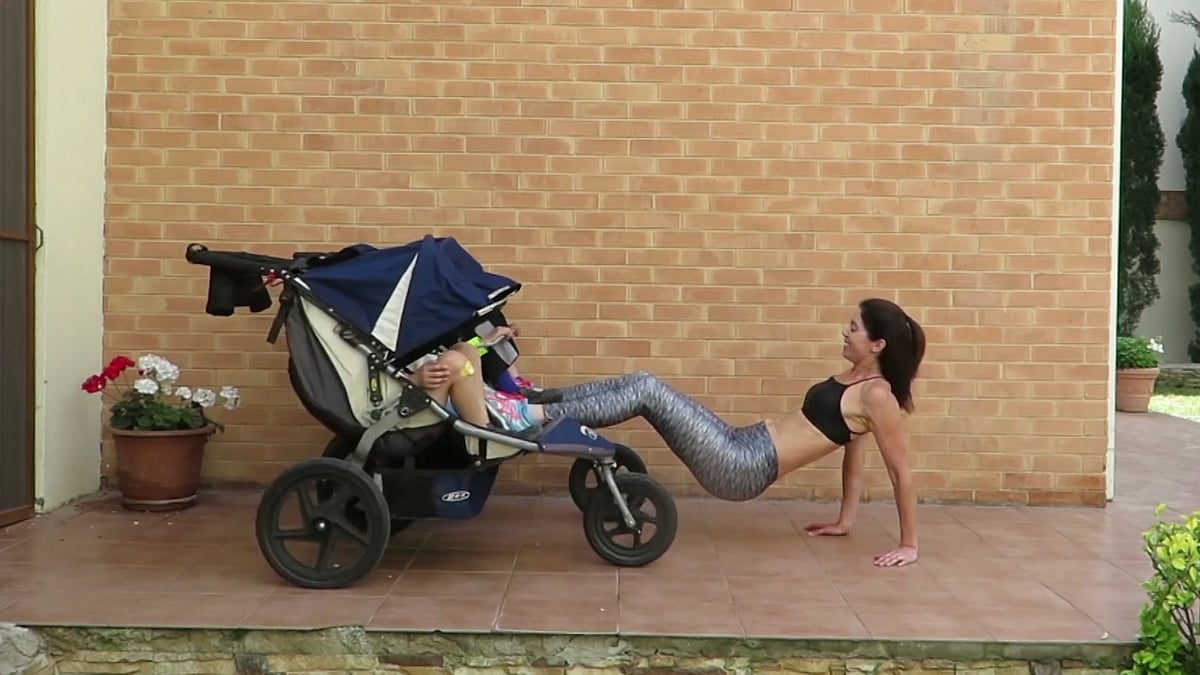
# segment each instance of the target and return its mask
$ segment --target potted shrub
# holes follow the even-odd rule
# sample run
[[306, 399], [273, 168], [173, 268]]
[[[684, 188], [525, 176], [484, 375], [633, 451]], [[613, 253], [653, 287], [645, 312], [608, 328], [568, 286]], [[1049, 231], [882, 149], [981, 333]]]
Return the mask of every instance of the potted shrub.
[[[190, 507], [195, 501], [206, 443], [214, 430], [223, 430], [224, 426], [208, 417], [207, 410], [221, 398], [226, 408], [233, 409], [241, 404], [237, 388], [226, 386], [218, 393], [204, 388], [192, 389], [176, 385], [180, 369], [168, 360], [148, 353], [135, 362], [124, 356], [117, 356], [98, 374], [87, 377], [81, 388], [88, 393], [98, 393], [110, 400], [108, 428], [114, 438], [117, 481], [123, 504], [131, 510], [152, 511], [178, 510]], [[126, 387], [123, 393], [115, 391], [118, 382]], [[136, 368], [136, 377], [128, 374], [130, 368]]]
[[1125, 412], [1147, 412], [1157, 378], [1160, 372], [1158, 355], [1164, 351], [1160, 340], [1133, 336], [1117, 337], [1116, 350], [1116, 409]]

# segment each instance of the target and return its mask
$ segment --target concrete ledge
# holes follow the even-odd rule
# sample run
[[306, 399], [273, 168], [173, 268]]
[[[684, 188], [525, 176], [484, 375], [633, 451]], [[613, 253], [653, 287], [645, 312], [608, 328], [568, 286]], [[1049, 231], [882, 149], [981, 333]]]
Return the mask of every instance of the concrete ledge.
[[1159, 367], [1160, 371], [1156, 385], [1160, 387], [1164, 386], [1177, 387], [1200, 388], [1200, 364], [1164, 364]]
[[1031, 675], [1116, 675], [1129, 666], [1136, 645], [1127, 643], [988, 643], [951, 641], [789, 640], [528, 634], [390, 633], [346, 627], [307, 631], [38, 627], [61, 673], [120, 673], [144, 675], [163, 673], [223, 673], [229, 675], [264, 675], [338, 672], [357, 675], [367, 673], [534, 675], [539, 674], [636, 674], [685, 673], [712, 675], [730, 673], [802, 673], [820, 675], [859, 673]]

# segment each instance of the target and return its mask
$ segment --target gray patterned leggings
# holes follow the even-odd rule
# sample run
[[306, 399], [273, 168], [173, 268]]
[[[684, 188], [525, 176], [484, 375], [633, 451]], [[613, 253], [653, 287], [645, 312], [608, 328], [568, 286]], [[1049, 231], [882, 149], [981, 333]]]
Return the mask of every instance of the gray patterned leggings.
[[746, 501], [759, 496], [777, 479], [778, 461], [776, 449], [764, 423], [741, 427], [733, 427], [693, 399], [678, 391], [648, 372], [640, 371], [625, 376], [588, 382], [559, 390], [563, 397], [561, 401], [543, 405], [543, 414], [546, 420], [568, 416], [594, 428], [608, 427], [641, 416], [658, 432], [672, 452], [683, 462], [704, 489], [717, 498], [730, 501]]

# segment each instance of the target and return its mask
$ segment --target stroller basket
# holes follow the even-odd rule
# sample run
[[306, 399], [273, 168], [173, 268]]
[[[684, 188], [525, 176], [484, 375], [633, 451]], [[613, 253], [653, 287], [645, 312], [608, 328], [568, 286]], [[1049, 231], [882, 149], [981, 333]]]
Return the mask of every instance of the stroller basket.
[[[481, 514], [503, 464], [532, 452], [574, 457], [567, 479], [570, 496], [584, 515], [584, 534], [593, 551], [613, 565], [648, 565], [670, 550], [678, 526], [673, 497], [649, 473], [635, 450], [612, 442], [574, 419], [562, 418], [522, 433], [467, 422], [431, 396], [410, 378], [414, 365], [507, 323], [501, 310], [522, 285], [511, 278], [489, 272], [453, 238], [428, 236], [403, 245], [383, 249], [361, 244], [330, 252], [298, 252], [287, 258], [240, 251], [215, 251], [194, 243], [185, 251], [188, 262], [210, 268], [205, 313], [231, 317], [240, 307], [259, 314], [274, 305], [269, 289], [279, 286], [278, 311], [266, 338], [273, 344], [285, 332], [290, 384], [304, 408], [333, 435], [320, 456], [291, 466], [274, 479], [260, 501], [256, 526], [259, 548], [274, 571], [296, 585], [320, 589], [353, 584], [378, 566], [391, 536], [416, 520], [469, 519]], [[520, 356], [514, 341], [508, 338], [488, 351], [483, 374], [489, 384]], [[327, 559], [335, 538], [338, 551], [357, 543], [364, 551], [336, 564]], [[304, 561], [288, 547], [295, 543], [317, 544], [317, 561]], [[297, 510], [284, 507], [293, 496], [300, 500]], [[280, 522], [294, 511], [299, 522]]]

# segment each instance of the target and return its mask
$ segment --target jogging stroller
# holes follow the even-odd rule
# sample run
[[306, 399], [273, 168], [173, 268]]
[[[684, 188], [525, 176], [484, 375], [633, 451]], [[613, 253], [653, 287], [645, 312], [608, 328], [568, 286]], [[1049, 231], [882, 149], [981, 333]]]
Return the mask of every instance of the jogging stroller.
[[[650, 475], [636, 451], [610, 441], [573, 419], [563, 418], [519, 433], [471, 424], [427, 395], [410, 377], [414, 362], [485, 334], [503, 319], [500, 311], [522, 284], [485, 270], [454, 238], [428, 236], [397, 247], [379, 248], [361, 244], [326, 253], [297, 253], [290, 259], [237, 251], [215, 251], [197, 243], [187, 246], [186, 260], [210, 268], [206, 314], [228, 317], [242, 306], [257, 314], [273, 304], [268, 287], [281, 286], [278, 312], [266, 338], [272, 344], [285, 329], [290, 384], [305, 409], [333, 434], [321, 457], [304, 461], [281, 472], [264, 493], [256, 517], [256, 534], [261, 553], [275, 572], [296, 586], [333, 589], [355, 583], [380, 564], [391, 535], [419, 519], [471, 519], [480, 513], [492, 489], [501, 464], [531, 452], [575, 457], [567, 479], [570, 495], [583, 514], [583, 533], [594, 552], [614, 566], [642, 566], [657, 560], [671, 547], [678, 527], [674, 498]], [[510, 337], [487, 351], [502, 372], [520, 354]], [[316, 562], [305, 562], [288, 546], [303, 543], [315, 545]], [[332, 555], [349, 543], [362, 550], [336, 561]], [[299, 509], [285, 506], [294, 493]], [[299, 518], [289, 525], [280, 521], [291, 514]], [[587, 484], [591, 474], [597, 477], [596, 488]], [[494, 362], [484, 375], [498, 371]]]

